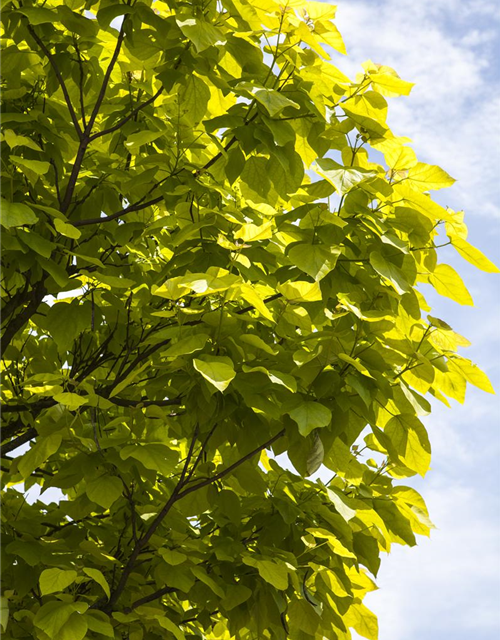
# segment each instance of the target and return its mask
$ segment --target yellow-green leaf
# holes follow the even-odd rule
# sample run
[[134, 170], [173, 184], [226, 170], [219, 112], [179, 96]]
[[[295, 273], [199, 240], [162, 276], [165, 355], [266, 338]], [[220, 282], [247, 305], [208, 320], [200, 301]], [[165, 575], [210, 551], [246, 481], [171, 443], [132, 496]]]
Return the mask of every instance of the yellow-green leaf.
[[251, 223], [243, 224], [234, 234], [234, 238], [243, 240], [245, 242], [252, 242], [272, 238], [273, 221], [269, 221], [261, 225], [256, 225]]
[[304, 281], [296, 281], [294, 282], [289, 282], [278, 285], [278, 291], [288, 300], [293, 303], [298, 302], [312, 302], [322, 300], [321, 288], [317, 282], [312, 283]]
[[38, 220], [38, 218], [31, 208], [22, 203], [12, 202], [7, 201], [5, 198], [1, 198], [1, 210], [0, 208], [1, 215], [0, 219], [1, 225], [5, 227], [5, 228], [18, 227], [25, 225], [34, 225]]
[[289, 412], [290, 417], [298, 424], [301, 435], [306, 437], [312, 431], [317, 428], [322, 428], [328, 426], [332, 419], [332, 414], [330, 410], [322, 404], [318, 402], [304, 401], [297, 407]]
[[236, 375], [232, 361], [229, 358], [221, 356], [214, 356], [201, 359], [194, 359], [193, 364], [194, 368], [212, 385], [217, 389], [222, 392], [227, 388]]
[[422, 192], [430, 190], [435, 190], [448, 187], [454, 184], [455, 180], [442, 169], [440, 167], [419, 162], [409, 169], [408, 174], [407, 183], [417, 190]]
[[100, 585], [109, 599], [110, 595], [110, 588], [108, 583], [101, 571], [95, 568], [91, 568], [85, 567], [83, 570], [84, 573], [91, 578]]
[[51, 568], [43, 571], [39, 577], [40, 592], [42, 596], [63, 591], [76, 580], [78, 573], [73, 570], [65, 570], [57, 568]]
[[500, 271], [498, 267], [492, 262], [478, 249], [469, 243], [465, 239], [458, 237], [454, 237], [452, 241], [452, 245], [463, 258], [481, 270], [490, 273], [499, 273]]
[[476, 365], [467, 359], [459, 356], [451, 357], [448, 363], [450, 368], [458, 372], [471, 384], [486, 392], [494, 394], [495, 392], [491, 383], [487, 375]]
[[403, 414], [394, 416], [386, 425], [384, 431], [389, 438], [401, 462], [410, 469], [424, 476], [429, 469], [431, 457], [431, 450], [427, 432], [424, 426], [416, 416], [409, 414]]
[[60, 404], [64, 405], [71, 411], [75, 411], [88, 402], [88, 398], [79, 395], [74, 393], [68, 392], [63, 392], [53, 396], [54, 400]]
[[457, 272], [451, 266], [444, 264], [439, 264], [429, 276], [429, 282], [440, 295], [447, 297], [462, 305], [473, 306], [473, 301], [471, 296]]
[[366, 606], [361, 603], [357, 603], [352, 605], [351, 606], [346, 615], [346, 624], [350, 627], [354, 628], [358, 634], [369, 640], [378, 640], [378, 622], [376, 617]]
[[90, 482], [86, 486], [86, 493], [89, 499], [105, 509], [109, 509], [120, 496], [121, 496], [124, 489], [122, 482], [115, 476], [106, 476], [104, 475]]
[[403, 80], [396, 75], [385, 73], [371, 73], [369, 78], [372, 83], [373, 89], [380, 92], [383, 96], [392, 97], [402, 95], [409, 95], [415, 83], [408, 82]]

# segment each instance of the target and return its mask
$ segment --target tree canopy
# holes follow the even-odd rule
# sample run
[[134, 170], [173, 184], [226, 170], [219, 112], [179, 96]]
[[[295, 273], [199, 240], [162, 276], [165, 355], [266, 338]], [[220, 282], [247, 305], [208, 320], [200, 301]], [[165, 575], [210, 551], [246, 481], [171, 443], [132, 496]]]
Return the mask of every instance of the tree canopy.
[[[431, 447], [421, 418], [430, 412], [429, 396], [444, 403], [463, 402], [467, 383], [492, 393], [486, 374], [456, 350], [469, 344], [444, 321], [429, 314], [422, 283], [462, 305], [473, 301], [457, 271], [439, 260], [439, 246], [450, 243], [462, 257], [487, 272], [499, 270], [468, 242], [462, 214], [435, 203], [427, 193], [455, 182], [442, 168], [420, 162], [406, 139], [387, 126], [387, 98], [409, 95], [412, 85], [390, 68], [367, 61], [353, 81], [333, 64], [345, 46], [334, 24], [335, 7], [321, 2], [258, 0], [14, 1], [4, 3], [2, 73], [2, 458], [3, 635], [4, 639], [73, 640], [91, 639], [346, 640], [353, 629], [369, 640], [377, 637], [377, 619], [362, 602], [379, 569], [380, 555], [394, 544], [415, 545], [417, 535], [428, 535], [432, 526], [423, 499], [405, 480], [430, 469]], [[61, 499], [45, 504], [22, 495], [35, 486], [61, 491]]]

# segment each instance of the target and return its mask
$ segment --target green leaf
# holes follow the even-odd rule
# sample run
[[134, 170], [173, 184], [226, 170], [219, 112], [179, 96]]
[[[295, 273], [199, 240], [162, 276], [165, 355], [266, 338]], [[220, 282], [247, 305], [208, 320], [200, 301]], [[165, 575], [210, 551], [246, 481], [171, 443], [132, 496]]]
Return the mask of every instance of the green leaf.
[[307, 458], [306, 465], [306, 470], [308, 475], [314, 474], [321, 466], [323, 462], [324, 458], [324, 448], [320, 437], [318, 433], [316, 432], [313, 437], [313, 445], [310, 450]]
[[290, 417], [298, 424], [301, 435], [305, 437], [315, 429], [328, 426], [332, 420], [332, 414], [330, 410], [319, 402], [304, 401], [297, 407], [289, 412]]
[[293, 303], [302, 302], [312, 302], [321, 300], [322, 298], [321, 290], [317, 282], [311, 283], [303, 281], [295, 281], [278, 285], [278, 291], [288, 300]]
[[49, 9], [44, 7], [23, 7], [17, 10], [17, 12], [20, 13], [28, 18], [29, 24], [36, 26], [42, 24], [52, 23], [56, 22], [57, 18], [57, 14]]
[[218, 45], [224, 45], [226, 41], [222, 31], [205, 20], [196, 18], [188, 18], [184, 20], [177, 19], [176, 22], [183, 33], [194, 45], [198, 54], [211, 46]]
[[161, 627], [172, 633], [176, 640], [186, 640], [185, 635], [181, 629], [173, 622], [169, 618], [165, 617], [158, 617], [157, 620]]
[[398, 294], [402, 295], [410, 290], [410, 286], [405, 277], [404, 273], [392, 263], [385, 260], [380, 253], [374, 251], [370, 253], [370, 263], [376, 272], [389, 282]]
[[300, 107], [297, 103], [287, 98], [281, 93], [272, 89], [259, 88], [254, 90], [253, 93], [255, 99], [266, 108], [271, 117], [276, 117], [284, 108], [291, 107], [298, 110]]
[[495, 392], [487, 375], [476, 365], [469, 360], [462, 357], [455, 356], [448, 361], [448, 363], [451, 369], [458, 372], [471, 384], [488, 393], [494, 394]]
[[225, 593], [223, 589], [217, 583], [214, 579], [210, 577], [202, 567], [195, 566], [190, 568], [193, 575], [209, 587], [215, 594], [221, 598], [225, 598]]
[[222, 601], [222, 605], [226, 611], [230, 611], [241, 604], [247, 601], [252, 595], [252, 590], [245, 586], [241, 584], [231, 585], [231, 588], [227, 592], [226, 597]]
[[448, 187], [454, 184], [455, 180], [439, 167], [434, 165], [428, 165], [424, 163], [417, 163], [409, 169], [407, 181], [411, 186], [419, 191], [425, 191], [433, 189], [439, 189]]
[[317, 173], [323, 177], [334, 186], [340, 195], [344, 195], [348, 193], [355, 187], [368, 179], [376, 176], [375, 172], [357, 167], [344, 167], [333, 160], [329, 158], [316, 159], [317, 168]]
[[54, 225], [57, 231], [62, 235], [69, 238], [78, 240], [81, 236], [81, 231], [69, 223], [62, 220], [58, 218], [54, 218]]
[[356, 510], [348, 506], [348, 499], [342, 494], [335, 489], [327, 489], [327, 493], [328, 497], [335, 507], [336, 511], [345, 519], [343, 520], [349, 521], [356, 516]]
[[52, 601], [43, 605], [37, 612], [33, 620], [33, 624], [46, 633], [48, 637], [54, 640], [59, 637], [58, 635], [71, 616], [75, 611], [75, 605], [72, 603], [67, 603], [59, 601]]
[[272, 238], [273, 222], [269, 221], [264, 223], [263, 225], [247, 224], [243, 224], [234, 234], [234, 239], [240, 239], [245, 242], [252, 242]]
[[47, 173], [50, 167], [50, 163], [45, 161], [30, 160], [14, 155], [10, 155], [10, 159], [14, 164], [22, 169], [26, 169], [32, 172], [38, 176], [43, 175]]
[[61, 640], [83, 640], [87, 634], [88, 626], [86, 618], [78, 612], [74, 612], [59, 632], [58, 639]]
[[429, 276], [429, 282], [440, 295], [447, 297], [462, 305], [473, 306], [473, 301], [471, 296], [457, 272], [451, 266], [443, 264], [439, 264]]
[[226, 357], [207, 357], [203, 359], [193, 359], [193, 367], [212, 385], [218, 390], [222, 392], [228, 387], [236, 375], [232, 361]]
[[243, 556], [242, 560], [246, 564], [250, 566], [256, 567], [262, 579], [263, 579], [274, 587], [279, 590], [285, 590], [288, 586], [288, 573], [286, 568], [283, 564], [279, 564], [270, 560], [263, 560], [255, 558], [252, 556]]
[[194, 352], [203, 349], [209, 338], [208, 334], [196, 334], [186, 338], [180, 339], [166, 350], [162, 353], [168, 357], [176, 357], [193, 353]]
[[33, 225], [38, 221], [38, 217], [26, 204], [10, 202], [3, 198], [1, 200], [1, 225], [5, 227], [5, 228], [18, 227], [25, 225]]
[[373, 89], [380, 92], [383, 95], [391, 97], [397, 95], [409, 95], [415, 83], [408, 82], [401, 79], [396, 75], [388, 73], [371, 73], [369, 77], [372, 83]]
[[38, 440], [30, 450], [24, 454], [18, 464], [18, 470], [22, 477], [22, 478], [26, 478], [37, 468], [59, 450], [62, 441], [62, 437], [60, 433], [55, 433], [48, 436], [40, 437]]
[[368, 370], [359, 360], [348, 355], [343, 353], [339, 353], [338, 358], [349, 364], [354, 367], [354, 368], [365, 376], [373, 379], [373, 377]]
[[287, 614], [289, 622], [289, 627], [294, 630], [300, 630], [312, 637], [314, 637], [317, 629], [321, 620], [321, 618], [310, 603], [306, 600], [295, 600], [290, 603], [287, 610]]
[[131, 457], [141, 462], [146, 468], [157, 472], [166, 477], [168, 477], [174, 470], [178, 460], [177, 454], [166, 445], [156, 443], [154, 444], [145, 444], [131, 445], [124, 448], [120, 451], [120, 457], [125, 460]]
[[187, 560], [187, 555], [181, 552], [172, 549], [160, 548], [159, 553], [164, 560], [169, 564], [175, 566], [181, 564]]
[[258, 336], [254, 334], [243, 334], [238, 337], [239, 341], [245, 344], [247, 344], [264, 351], [272, 356], [274, 356], [279, 352], [275, 349], [274, 349], [265, 342]]
[[387, 423], [384, 430], [386, 435], [389, 437], [401, 463], [410, 469], [424, 476], [429, 469], [431, 457], [431, 450], [427, 432], [425, 428], [418, 418], [410, 414], [401, 414], [394, 417]]
[[84, 567], [83, 572], [91, 578], [100, 585], [109, 599], [110, 595], [110, 590], [109, 585], [107, 581], [101, 571], [95, 568]]
[[55, 401], [67, 407], [71, 411], [76, 411], [82, 406], [88, 402], [88, 398], [79, 395], [74, 393], [68, 392], [64, 392], [54, 395], [53, 397]]
[[19, 230], [18, 233], [23, 243], [27, 245], [31, 249], [40, 255], [46, 258], [50, 258], [52, 251], [56, 248], [55, 244], [47, 240], [38, 234], [32, 231], [23, 231]]
[[112, 476], [100, 476], [100, 477], [88, 483], [86, 487], [86, 493], [89, 499], [105, 509], [109, 509], [114, 503], [121, 496], [124, 489], [123, 485], [119, 478]]
[[39, 579], [40, 592], [42, 596], [63, 591], [77, 579], [77, 572], [73, 570], [64, 570], [57, 568], [50, 568], [52, 569], [47, 569], [42, 572]]
[[1, 595], [0, 600], [0, 625], [4, 633], [7, 628], [9, 616], [9, 607], [7, 598]]
[[302, 243], [293, 246], [288, 253], [290, 260], [303, 271], [318, 281], [323, 278], [334, 269], [341, 250], [333, 248], [333, 251], [323, 245], [314, 245]]
[[115, 637], [112, 625], [110, 624], [108, 616], [102, 612], [93, 610], [89, 610], [86, 614], [86, 619], [88, 626], [90, 630], [110, 638], [114, 638]]
[[346, 618], [346, 624], [351, 627], [353, 627], [358, 634], [369, 640], [378, 640], [378, 622], [376, 617], [366, 606], [361, 603], [355, 603], [349, 609]]
[[132, 154], [137, 154], [139, 151], [141, 146], [148, 144], [156, 140], [165, 134], [165, 131], [154, 131], [147, 130], [134, 133], [128, 136], [126, 142], [124, 143], [128, 150]]

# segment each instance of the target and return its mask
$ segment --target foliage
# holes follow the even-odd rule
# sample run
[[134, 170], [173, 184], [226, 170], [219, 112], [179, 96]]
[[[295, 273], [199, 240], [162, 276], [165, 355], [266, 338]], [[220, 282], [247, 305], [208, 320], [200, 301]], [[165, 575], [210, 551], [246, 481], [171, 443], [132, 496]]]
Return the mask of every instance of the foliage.
[[[11, 610], [2, 617], [5, 639], [159, 638], [239, 640], [349, 638], [351, 627], [366, 638], [377, 638], [376, 617], [361, 603], [379, 569], [380, 553], [395, 544], [412, 545], [432, 528], [422, 497], [403, 480], [430, 469], [430, 445], [421, 418], [431, 411], [426, 393], [448, 405], [448, 397], [463, 402], [467, 382], [492, 392], [487, 377], [456, 349], [469, 343], [446, 323], [431, 316], [419, 284], [426, 284], [461, 304], [473, 304], [460, 276], [436, 256], [440, 228], [463, 257], [485, 271], [498, 271], [468, 240], [462, 214], [436, 204], [427, 193], [454, 183], [442, 169], [418, 161], [406, 138], [394, 136], [386, 122], [388, 97], [407, 95], [412, 86], [389, 68], [368, 62], [353, 82], [334, 66], [326, 50], [344, 53], [343, 41], [332, 21], [336, 10], [329, 4], [291, 0], [284, 6], [273, 0], [112, 1], [50, 0], [38, 4], [17, 1], [4, 4], [2, 176], [3, 423], [3, 604]], [[60, 489], [61, 501], [27, 503], [18, 488]], [[321, 467], [334, 473], [328, 483], [312, 475]]]

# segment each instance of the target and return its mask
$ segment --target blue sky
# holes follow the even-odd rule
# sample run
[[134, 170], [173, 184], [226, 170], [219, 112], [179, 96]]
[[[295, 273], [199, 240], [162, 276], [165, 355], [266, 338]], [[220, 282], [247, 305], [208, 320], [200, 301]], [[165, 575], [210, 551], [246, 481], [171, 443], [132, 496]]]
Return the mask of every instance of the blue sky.
[[[403, 79], [417, 83], [409, 97], [390, 100], [389, 123], [396, 134], [410, 137], [420, 161], [440, 165], [458, 181], [452, 188], [435, 193], [435, 200], [456, 210], [465, 210], [470, 240], [499, 265], [500, 261], [500, 67], [498, 63], [500, 44], [500, 12], [497, 0], [347, 0], [338, 2], [336, 23], [346, 42], [348, 58], [335, 57], [334, 62], [353, 79], [365, 59], [394, 67]], [[426, 421], [433, 446], [432, 471], [413, 485], [424, 495], [437, 528], [429, 539], [421, 539], [417, 548], [397, 548], [384, 560], [377, 580], [380, 590], [368, 595], [366, 602], [379, 617], [380, 640], [492, 640], [500, 635], [500, 399], [469, 388], [464, 406], [454, 403], [450, 410], [440, 404]], [[475, 271], [449, 247], [441, 250], [441, 259], [459, 270], [474, 299], [476, 307], [462, 307], [437, 296], [427, 296], [435, 315], [442, 318], [473, 343], [464, 353], [487, 372], [495, 388], [500, 391], [500, 276]]]

